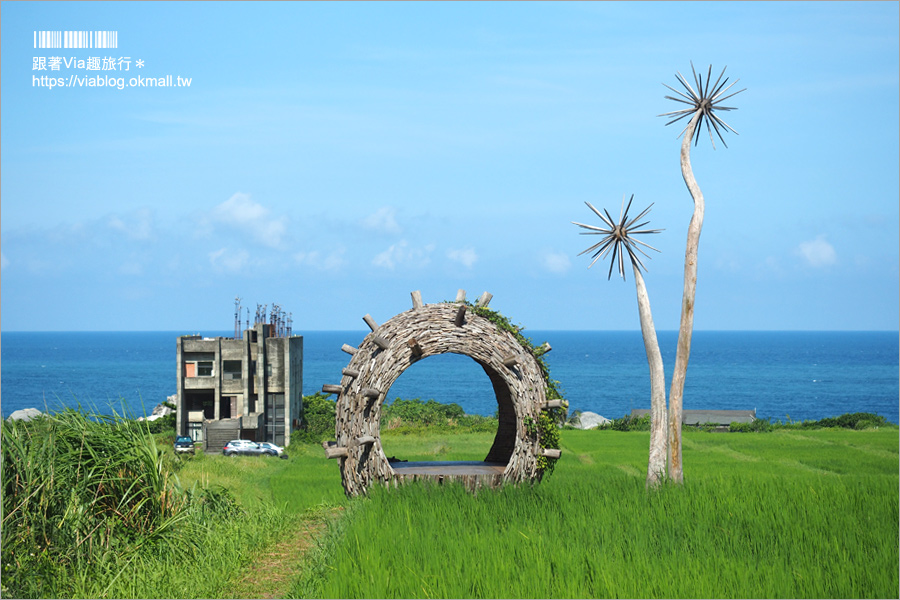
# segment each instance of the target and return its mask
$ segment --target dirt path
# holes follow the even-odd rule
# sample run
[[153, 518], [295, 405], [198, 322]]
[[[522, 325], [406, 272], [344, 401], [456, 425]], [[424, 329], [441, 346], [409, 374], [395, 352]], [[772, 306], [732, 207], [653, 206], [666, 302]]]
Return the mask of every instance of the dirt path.
[[319, 516], [301, 521], [297, 531], [263, 550], [255, 560], [240, 575], [235, 577], [227, 595], [233, 598], [258, 599], [286, 598], [292, 583], [297, 577], [306, 554], [316, 543], [319, 537], [326, 532], [329, 521], [338, 515]]

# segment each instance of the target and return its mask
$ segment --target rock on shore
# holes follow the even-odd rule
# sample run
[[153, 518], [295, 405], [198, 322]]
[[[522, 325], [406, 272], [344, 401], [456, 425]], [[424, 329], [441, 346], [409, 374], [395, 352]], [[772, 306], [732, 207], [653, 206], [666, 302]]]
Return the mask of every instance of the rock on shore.
[[[145, 418], [148, 421], [153, 421], [166, 415], [176, 412], [165, 403], [161, 403], [155, 407], [151, 415]], [[176, 396], [172, 395], [167, 398], [167, 403], [174, 405], [175, 404]], [[137, 421], [143, 421], [145, 417], [139, 417]]]
[[578, 417], [576, 421], [569, 423], [574, 427], [578, 429], [592, 429], [611, 422], [611, 420], [593, 412], [587, 411], [583, 411]]
[[17, 410], [10, 414], [7, 418], [8, 421], [16, 420], [29, 421], [33, 419], [42, 415], [42, 412], [34, 408], [27, 408], [23, 409]]

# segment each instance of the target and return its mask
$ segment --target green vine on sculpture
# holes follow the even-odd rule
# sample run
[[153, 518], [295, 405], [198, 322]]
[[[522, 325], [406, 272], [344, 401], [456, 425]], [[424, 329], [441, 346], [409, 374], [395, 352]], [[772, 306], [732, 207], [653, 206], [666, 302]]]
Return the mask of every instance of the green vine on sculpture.
[[[560, 382], [551, 378], [549, 368], [544, 357], [547, 351], [544, 345], [535, 346], [531, 339], [523, 335], [524, 326], [514, 324], [504, 315], [485, 306], [479, 306], [466, 301], [467, 310], [491, 322], [499, 329], [511, 333], [521, 347], [534, 357], [540, 368], [545, 387], [546, 400], [563, 400], [563, 407], [542, 409], [537, 422], [529, 416], [524, 419], [526, 431], [532, 438], [536, 436], [542, 449], [559, 449], [559, 425], [566, 422], [568, 404], [563, 398]], [[536, 462], [537, 468], [548, 473], [552, 472], [558, 459], [538, 455]]]

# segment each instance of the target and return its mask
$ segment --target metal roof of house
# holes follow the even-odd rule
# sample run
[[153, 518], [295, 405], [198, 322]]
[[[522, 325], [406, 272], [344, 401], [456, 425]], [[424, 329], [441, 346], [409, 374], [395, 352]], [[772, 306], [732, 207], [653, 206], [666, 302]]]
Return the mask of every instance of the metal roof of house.
[[[733, 422], [746, 423], [752, 422], [756, 417], [756, 410], [683, 410], [682, 415], [682, 424], [694, 425], [708, 423], [716, 423], [722, 425], [728, 425]], [[650, 411], [647, 409], [634, 409], [631, 413], [631, 417], [647, 415]]]

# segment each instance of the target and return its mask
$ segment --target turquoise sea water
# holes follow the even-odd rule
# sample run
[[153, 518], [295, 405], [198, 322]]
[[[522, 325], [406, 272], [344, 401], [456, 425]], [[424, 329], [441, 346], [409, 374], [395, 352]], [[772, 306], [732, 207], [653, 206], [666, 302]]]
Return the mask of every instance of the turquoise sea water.
[[[694, 335], [684, 394], [685, 409], [756, 409], [758, 416], [781, 420], [817, 419], [849, 412], [875, 412], [896, 423], [900, 401], [900, 378], [898, 332], [720, 332], [696, 331]], [[21, 407], [52, 408], [80, 403], [102, 412], [125, 405], [133, 413], [149, 412], [176, 389], [175, 339], [181, 332], [3, 332], [0, 336], [0, 405], [4, 417]], [[524, 331], [537, 344], [548, 341], [554, 349], [546, 356], [554, 379], [559, 381], [572, 410], [590, 410], [610, 418], [624, 415], [634, 408], [649, 408], [649, 375], [640, 332], [554, 331]], [[493, 414], [497, 407], [490, 381], [476, 362], [464, 356], [448, 355], [427, 358], [408, 369], [395, 383], [387, 397], [431, 399], [461, 404], [468, 413]], [[338, 383], [349, 356], [340, 350], [342, 343], [358, 345], [367, 332], [311, 332], [296, 332], [304, 337], [304, 395], [319, 391], [324, 383]], [[672, 374], [677, 332], [658, 333], [668, 377]], [[205, 336], [228, 335], [224, 332], [202, 332]]]

